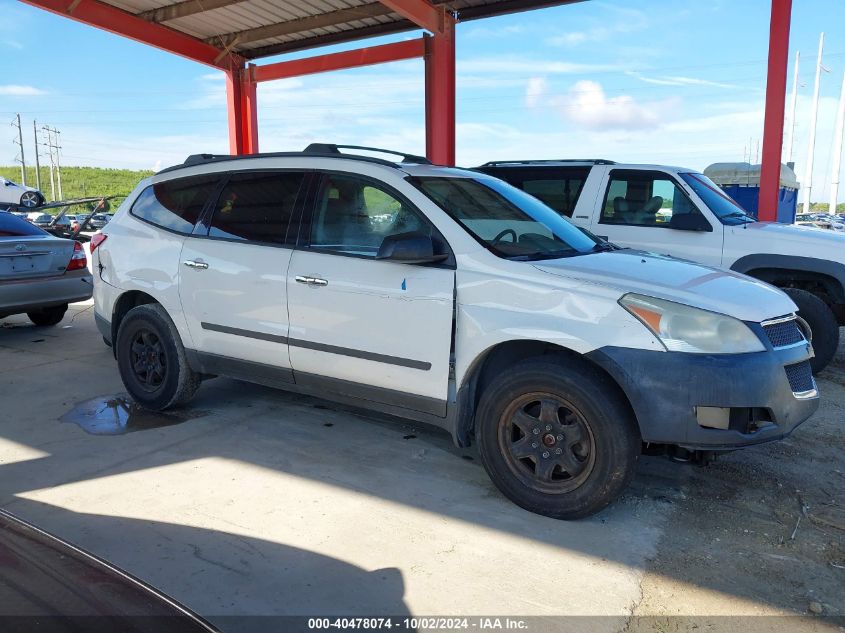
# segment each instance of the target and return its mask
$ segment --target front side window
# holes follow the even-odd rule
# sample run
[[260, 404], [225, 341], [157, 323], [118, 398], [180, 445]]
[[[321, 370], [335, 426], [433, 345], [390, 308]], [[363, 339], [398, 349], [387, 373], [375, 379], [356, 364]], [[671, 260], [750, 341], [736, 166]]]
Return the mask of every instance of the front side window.
[[680, 176], [719, 219], [723, 224], [732, 225], [757, 221], [754, 217], [750, 216], [740, 205], [726, 194], [708, 177], [700, 173], [681, 173]]
[[672, 228], [681, 225], [684, 219], [672, 221], [676, 217], [695, 215], [704, 220], [703, 216], [680, 187], [666, 173], [634, 170], [612, 170], [610, 176], [610, 180], [604, 201], [600, 223], [647, 227]]
[[415, 232], [431, 236], [431, 227], [409, 204], [369, 181], [352, 176], [325, 175], [317, 196], [310, 234], [310, 246], [314, 248], [375, 258], [385, 237], [402, 233]]
[[285, 244], [287, 229], [293, 214], [299, 192], [305, 177], [304, 172], [249, 172], [233, 174], [219, 196], [211, 221], [209, 236], [234, 240], [276, 244]]
[[[157, 226], [181, 233], [189, 234], [193, 229], [207, 201], [217, 184], [219, 177], [215, 174], [195, 177], [181, 178], [157, 183], [146, 188], [133, 203], [130, 213]], [[95, 214], [92, 220], [99, 220]]]
[[519, 189], [495, 178], [413, 177], [408, 180], [447, 213], [478, 241], [496, 255], [507, 259], [532, 260], [557, 258], [589, 253], [600, 249], [602, 243], [585, 233], [540, 201]]

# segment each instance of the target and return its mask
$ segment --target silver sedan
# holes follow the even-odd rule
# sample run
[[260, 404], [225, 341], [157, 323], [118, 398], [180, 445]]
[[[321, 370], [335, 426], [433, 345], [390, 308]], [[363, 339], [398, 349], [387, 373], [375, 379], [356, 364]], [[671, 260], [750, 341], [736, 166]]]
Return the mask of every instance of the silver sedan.
[[0, 318], [13, 314], [26, 313], [32, 322], [40, 326], [53, 326], [61, 321], [70, 303], [89, 299], [92, 295], [92, 277], [87, 267], [86, 254], [81, 244], [73, 240], [58, 238], [21, 218], [7, 212], [0, 212]]

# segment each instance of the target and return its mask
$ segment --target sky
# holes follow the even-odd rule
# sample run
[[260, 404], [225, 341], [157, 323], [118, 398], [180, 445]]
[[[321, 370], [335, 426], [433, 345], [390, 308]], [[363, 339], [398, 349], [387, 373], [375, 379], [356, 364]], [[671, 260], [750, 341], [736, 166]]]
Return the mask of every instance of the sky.
[[[495, 159], [562, 158], [605, 158], [623, 162], [663, 163], [701, 169], [714, 162], [750, 160], [757, 163], [762, 135], [770, 4], [767, 0], [590, 0], [582, 3], [457, 24], [457, 164], [471, 167]], [[224, 79], [222, 72], [11, 0], [0, 0], [0, 123], [21, 113], [29, 164], [33, 156], [33, 120], [61, 130], [62, 164], [155, 169], [181, 162], [189, 153], [228, 153]], [[424, 154], [423, 67], [421, 59], [258, 84], [260, 150], [267, 151], [300, 150], [313, 141], [368, 145]], [[788, 92], [796, 50], [801, 53], [793, 158], [799, 180], [804, 183], [812, 94], [820, 31], [826, 30], [825, 51], [812, 186], [812, 201], [829, 200], [836, 108], [845, 69], [845, 8], [840, 0], [793, 0]], [[17, 129], [0, 125], [0, 164], [12, 165], [18, 148], [12, 141]], [[327, 48], [325, 52], [417, 37], [414, 32]], [[317, 54], [311, 51], [263, 62]], [[845, 201], [844, 185], [838, 201]]]

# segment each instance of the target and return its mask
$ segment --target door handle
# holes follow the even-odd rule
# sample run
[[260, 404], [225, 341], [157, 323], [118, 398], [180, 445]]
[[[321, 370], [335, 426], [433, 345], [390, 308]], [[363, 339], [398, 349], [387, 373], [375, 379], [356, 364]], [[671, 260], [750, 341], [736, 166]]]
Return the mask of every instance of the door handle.
[[308, 276], [296, 276], [295, 279], [296, 282], [306, 284], [310, 286], [324, 286], [328, 285], [328, 281], [324, 279]]
[[186, 266], [196, 269], [206, 269], [209, 267], [207, 263], [201, 261], [187, 260], [182, 263]]

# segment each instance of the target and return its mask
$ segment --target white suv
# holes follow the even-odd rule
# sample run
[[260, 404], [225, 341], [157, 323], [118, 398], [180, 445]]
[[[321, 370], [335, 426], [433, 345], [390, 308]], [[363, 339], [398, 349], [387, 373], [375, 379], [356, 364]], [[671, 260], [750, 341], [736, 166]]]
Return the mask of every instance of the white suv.
[[143, 406], [157, 410], [184, 403], [193, 396], [204, 377], [227, 375], [431, 423], [449, 431], [460, 447], [476, 442], [489, 475], [504, 495], [531, 511], [559, 518], [585, 517], [610, 503], [627, 485], [643, 447], [662, 447], [681, 458], [783, 438], [817, 409], [819, 396], [808, 364], [813, 352], [792, 301], [779, 290], [745, 276], [659, 256], [619, 250], [581, 230], [532, 197], [498, 179], [474, 172], [434, 166], [421, 158], [404, 156], [401, 163], [344, 154], [334, 145], [316, 145], [303, 152], [239, 157], [198, 155], [141, 182], [92, 244], [97, 323], [107, 343], [112, 344], [126, 390]]

